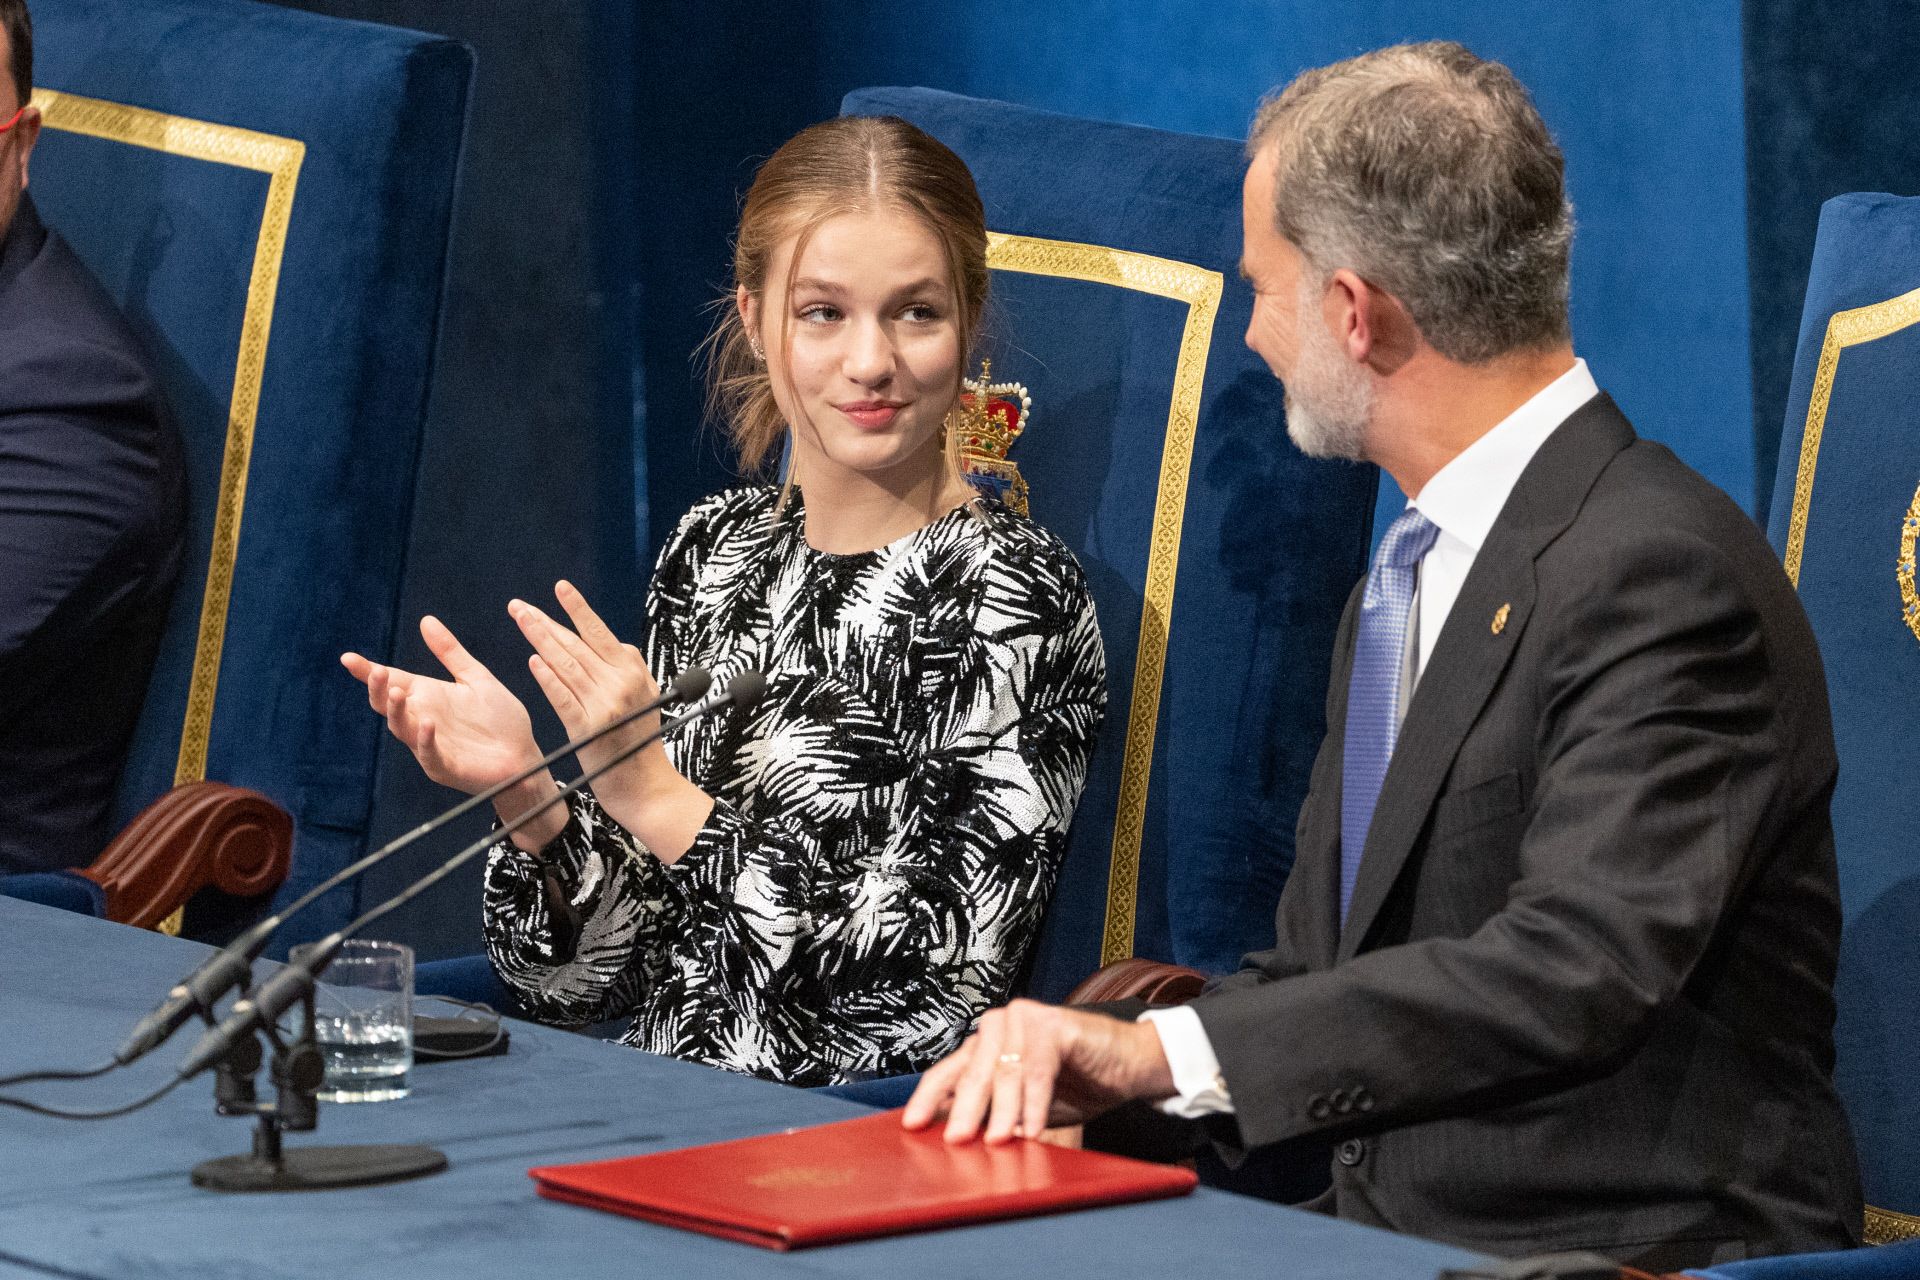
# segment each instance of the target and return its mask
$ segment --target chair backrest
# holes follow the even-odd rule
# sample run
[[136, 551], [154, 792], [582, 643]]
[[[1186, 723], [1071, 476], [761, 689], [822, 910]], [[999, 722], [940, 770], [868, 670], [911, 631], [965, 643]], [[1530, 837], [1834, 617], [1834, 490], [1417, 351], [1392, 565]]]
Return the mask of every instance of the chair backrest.
[[1833, 810], [1845, 924], [1837, 984], [1837, 1083], [1853, 1120], [1868, 1202], [1881, 1209], [1920, 1215], [1920, 1107], [1915, 1106], [1913, 1049], [1920, 1044], [1920, 841], [1906, 818], [1907, 796], [1920, 772], [1920, 595], [1916, 595], [1915, 554], [1920, 525], [1920, 327], [1920, 199], [1865, 194], [1837, 197], [1823, 207], [1804, 310], [1769, 531], [1812, 621], [1826, 665], [1841, 766]]
[[[340, 651], [389, 652], [442, 293], [454, 182], [473, 62], [456, 42], [236, 0], [34, 0], [37, 96], [46, 122], [31, 170], [37, 205], [117, 298], [155, 354], [185, 440], [190, 472], [190, 565], [182, 577], [118, 796], [120, 822], [175, 783], [209, 777], [257, 789], [291, 811], [296, 823], [293, 869], [282, 895], [307, 887], [363, 851], [380, 727], [336, 661]], [[304, 934], [342, 923], [354, 900], [344, 891], [303, 922]]]
[[1056, 1000], [1100, 964], [1135, 954], [1219, 972], [1272, 939], [1274, 905], [1292, 863], [1295, 820], [1322, 732], [1329, 653], [1341, 608], [1364, 568], [1377, 473], [1370, 467], [1307, 461], [1286, 439], [1281, 387], [1242, 341], [1253, 298], [1237, 274], [1242, 143], [1081, 119], [922, 89], [871, 88], [847, 96], [842, 113], [901, 115], [950, 145], [972, 168], [987, 208], [995, 300], [989, 322], [994, 381], [1019, 381], [1032, 391], [1032, 421], [1011, 453], [1029, 487], [1032, 515], [1070, 544], [1091, 581], [1110, 665], [1109, 712], [1028, 988]]

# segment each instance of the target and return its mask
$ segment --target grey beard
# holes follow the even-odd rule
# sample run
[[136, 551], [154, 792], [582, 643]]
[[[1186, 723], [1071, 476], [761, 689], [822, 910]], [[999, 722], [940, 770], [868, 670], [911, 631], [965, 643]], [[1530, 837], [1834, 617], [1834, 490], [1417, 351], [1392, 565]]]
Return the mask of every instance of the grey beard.
[[1363, 370], [1347, 362], [1333, 338], [1316, 318], [1324, 282], [1317, 286], [1310, 275], [1301, 275], [1295, 323], [1302, 336], [1290, 378], [1286, 380], [1284, 402], [1289, 437], [1308, 458], [1366, 461], [1365, 438], [1374, 407], [1374, 389]]
[[1284, 394], [1288, 437], [1308, 458], [1367, 461], [1365, 450], [1365, 431], [1371, 406], [1362, 388], [1360, 396], [1342, 396], [1331, 412], [1322, 413], [1318, 407], [1310, 408], [1290, 389]]

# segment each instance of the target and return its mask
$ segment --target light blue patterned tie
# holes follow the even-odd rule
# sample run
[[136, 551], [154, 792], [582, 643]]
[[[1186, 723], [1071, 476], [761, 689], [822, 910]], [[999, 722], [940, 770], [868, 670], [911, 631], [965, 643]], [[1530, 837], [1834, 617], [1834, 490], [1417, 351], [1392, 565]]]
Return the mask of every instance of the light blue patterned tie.
[[1343, 759], [1341, 826], [1340, 920], [1344, 926], [1371, 822], [1399, 729], [1400, 686], [1410, 612], [1416, 589], [1419, 562], [1435, 542], [1439, 529], [1410, 506], [1389, 528], [1376, 553], [1363, 596], [1348, 690]]

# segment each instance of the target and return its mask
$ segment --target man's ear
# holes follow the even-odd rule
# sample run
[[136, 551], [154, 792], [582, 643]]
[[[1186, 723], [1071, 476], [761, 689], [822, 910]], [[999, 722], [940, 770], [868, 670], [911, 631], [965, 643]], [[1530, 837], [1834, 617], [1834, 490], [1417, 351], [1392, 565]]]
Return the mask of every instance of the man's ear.
[[1381, 375], [1391, 374], [1414, 355], [1420, 337], [1409, 312], [1396, 297], [1351, 270], [1343, 268], [1334, 273], [1323, 303], [1328, 309], [1328, 320], [1338, 341], [1350, 359], [1366, 365]]
[[1340, 268], [1331, 275], [1322, 302], [1324, 317], [1344, 353], [1356, 363], [1368, 363], [1376, 339], [1373, 305], [1375, 289], [1352, 269]]
[[13, 128], [18, 138], [21, 185], [24, 189], [27, 184], [30, 154], [37, 140], [42, 121], [40, 110], [30, 105], [25, 108], [21, 117]]

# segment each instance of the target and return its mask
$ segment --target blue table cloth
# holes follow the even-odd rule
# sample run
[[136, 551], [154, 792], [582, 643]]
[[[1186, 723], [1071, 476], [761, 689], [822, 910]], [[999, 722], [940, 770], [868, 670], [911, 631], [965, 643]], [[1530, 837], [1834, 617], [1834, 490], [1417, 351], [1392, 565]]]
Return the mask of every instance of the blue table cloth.
[[[660, 1058], [577, 1035], [514, 1022], [509, 1055], [416, 1067], [408, 1100], [322, 1108], [318, 1133], [288, 1136], [287, 1143], [430, 1142], [452, 1160], [447, 1173], [407, 1183], [318, 1193], [236, 1196], [193, 1188], [187, 1172], [198, 1161], [247, 1149], [252, 1122], [213, 1114], [209, 1080], [193, 1080], [147, 1110], [112, 1121], [70, 1123], [0, 1108], [0, 1276], [129, 1277], [439, 1277], [538, 1276], [582, 1280], [600, 1276], [1099, 1277], [1258, 1276], [1425, 1280], [1473, 1255], [1209, 1189], [1187, 1198], [781, 1254], [539, 1199], [524, 1171], [532, 1165], [618, 1156], [753, 1135], [867, 1113], [855, 1104]], [[0, 1073], [102, 1062], [163, 991], [208, 953], [202, 945], [10, 899], [0, 899]], [[72, 1108], [127, 1102], [165, 1080], [196, 1036], [190, 1028], [143, 1063], [97, 1081], [9, 1090]]]

